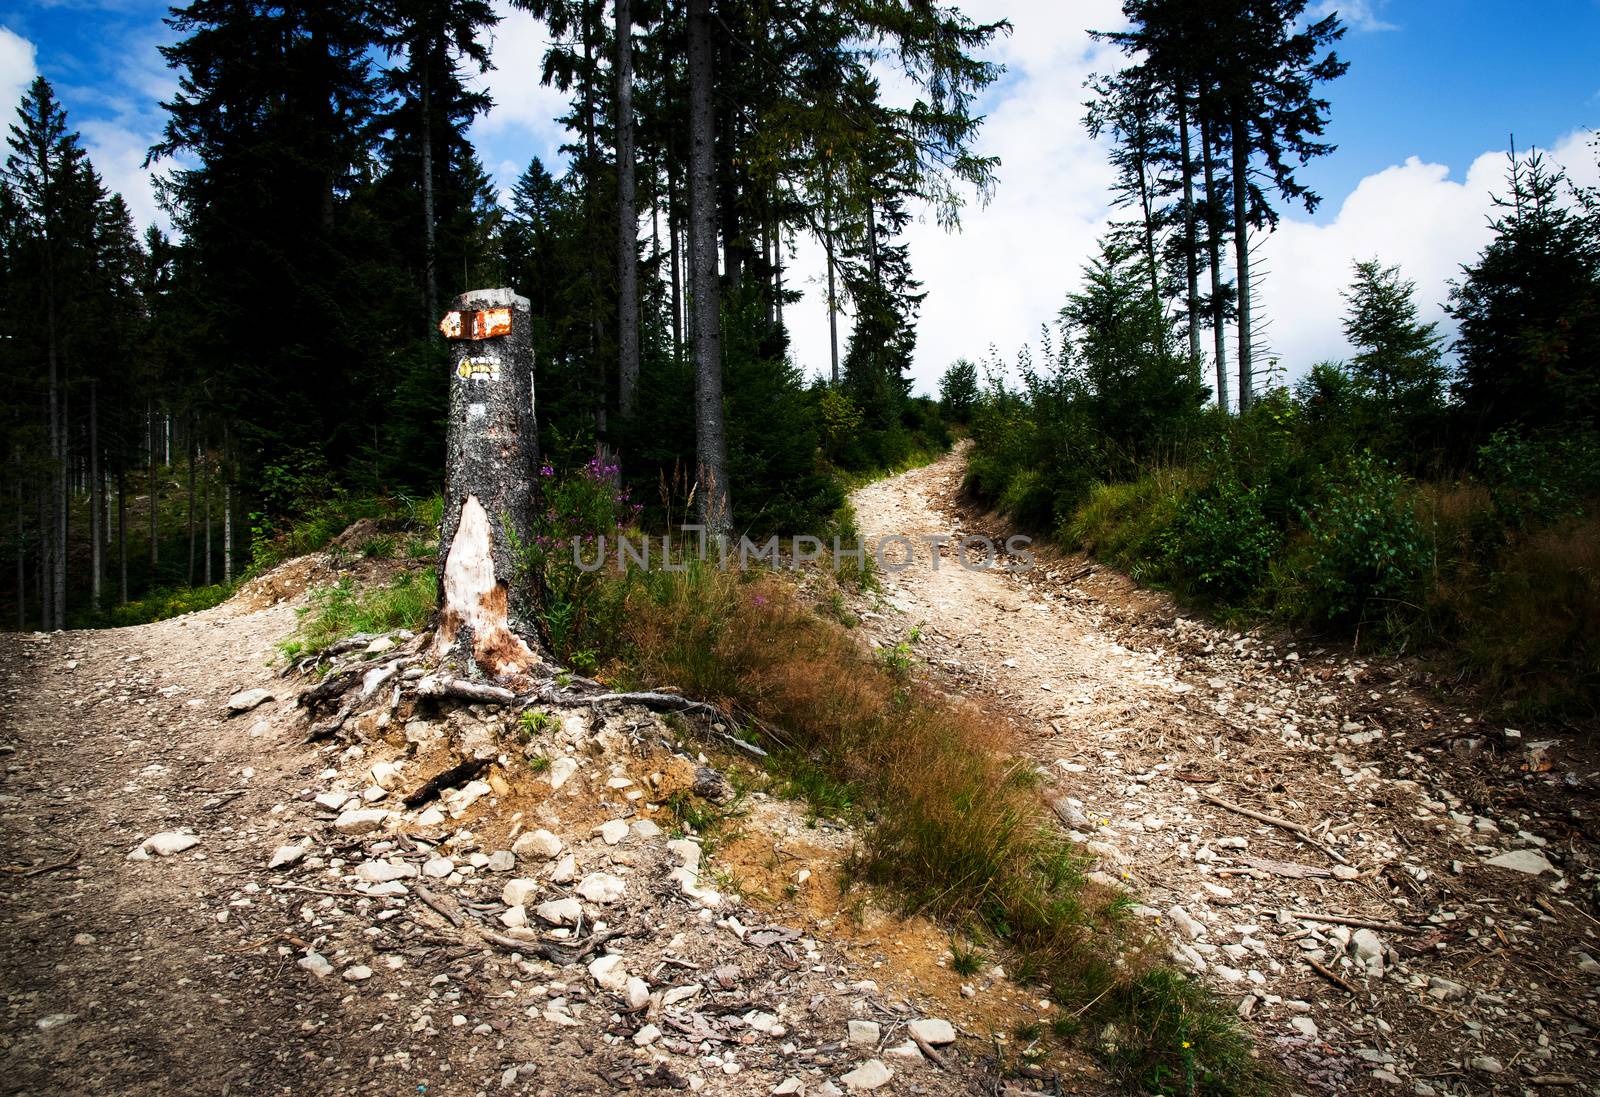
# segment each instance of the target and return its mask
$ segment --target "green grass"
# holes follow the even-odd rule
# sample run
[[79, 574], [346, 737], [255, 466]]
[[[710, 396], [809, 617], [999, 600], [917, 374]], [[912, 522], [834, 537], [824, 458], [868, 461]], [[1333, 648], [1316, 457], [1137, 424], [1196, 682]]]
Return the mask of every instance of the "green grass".
[[[1253, 1057], [1249, 1038], [1229, 1008], [1192, 980], [1155, 960], [1141, 931], [1126, 916], [1130, 897], [1086, 880], [1087, 861], [1045, 811], [1034, 768], [1016, 757], [1002, 721], [948, 702], [909, 673], [909, 644], [890, 658], [865, 651], [842, 625], [800, 601], [792, 585], [774, 576], [730, 574], [691, 565], [685, 572], [634, 573], [622, 580], [617, 641], [604, 670], [613, 681], [675, 687], [773, 731], [764, 739], [777, 792], [803, 797], [817, 814], [844, 818], [859, 826], [860, 844], [850, 876], [896, 897], [907, 911], [928, 914], [989, 943], [1016, 980], [1045, 988], [1071, 1018], [1062, 1030], [1092, 1048], [1130, 1090], [1225, 1095], [1262, 1094], [1277, 1086], [1271, 1070]], [[672, 806], [685, 826], [709, 825], [690, 800]], [[952, 944], [956, 970], [977, 968], [978, 956]]]
[[194, 587], [160, 588], [122, 606], [107, 608], [82, 627], [119, 627], [149, 623], [214, 607], [226, 601], [234, 591], [234, 585], [216, 584], [209, 586]]
[[338, 640], [357, 633], [381, 633], [403, 628], [417, 630], [425, 625], [437, 602], [437, 579], [432, 569], [418, 569], [401, 574], [387, 586], [361, 591], [348, 579], [314, 590], [310, 597], [311, 605], [300, 611], [301, 619], [295, 635], [278, 646], [286, 657], [293, 658], [303, 653], [319, 651]]

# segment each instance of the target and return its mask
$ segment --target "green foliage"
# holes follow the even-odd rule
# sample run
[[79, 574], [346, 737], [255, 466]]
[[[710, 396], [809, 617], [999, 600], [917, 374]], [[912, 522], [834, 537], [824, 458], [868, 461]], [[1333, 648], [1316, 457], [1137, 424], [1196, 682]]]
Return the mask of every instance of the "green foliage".
[[1282, 533], [1268, 518], [1263, 507], [1264, 489], [1245, 485], [1231, 467], [1223, 465], [1205, 486], [1186, 499], [1163, 542], [1163, 548], [1178, 579], [1187, 588], [1218, 602], [1245, 601], [1257, 590], [1269, 562], [1282, 543]]
[[1594, 430], [1546, 431], [1525, 435], [1511, 428], [1496, 432], [1478, 452], [1479, 472], [1490, 491], [1496, 509], [1509, 526], [1523, 531], [1582, 516], [1600, 497], [1600, 433]]
[[978, 371], [976, 365], [966, 358], [958, 358], [946, 371], [940, 379], [940, 397], [945, 415], [954, 422], [964, 423], [968, 421], [979, 400], [980, 390]]
[[630, 502], [630, 490], [620, 486], [617, 465], [596, 452], [584, 465], [561, 475], [548, 462], [539, 469], [544, 510], [536, 519], [534, 536], [529, 544], [516, 546], [522, 603], [536, 607], [538, 630], [554, 655], [583, 672], [593, 670], [595, 649], [607, 642], [614, 629], [618, 605], [614, 587], [603, 582], [603, 569], [616, 566], [620, 540], [638, 532], [635, 522], [641, 506]]
[[301, 619], [294, 636], [279, 646], [286, 657], [293, 658], [301, 653], [319, 651], [342, 638], [359, 633], [379, 633], [402, 629], [418, 630], [426, 624], [437, 604], [437, 579], [433, 569], [420, 569], [402, 573], [386, 586], [361, 591], [349, 578], [314, 590], [310, 596], [310, 604], [300, 611]]
[[149, 592], [142, 598], [103, 611], [89, 627], [117, 627], [145, 624], [211, 608], [224, 602], [232, 595], [234, 587], [224, 584], [216, 584], [211, 586], [166, 588], [158, 588]]
[[1329, 622], [1357, 623], [1366, 621], [1374, 604], [1385, 613], [1418, 606], [1421, 581], [1429, 562], [1428, 547], [1408, 497], [1405, 480], [1365, 450], [1347, 461], [1324, 479], [1311, 504], [1301, 513], [1307, 539], [1291, 564], [1307, 591], [1306, 613]]

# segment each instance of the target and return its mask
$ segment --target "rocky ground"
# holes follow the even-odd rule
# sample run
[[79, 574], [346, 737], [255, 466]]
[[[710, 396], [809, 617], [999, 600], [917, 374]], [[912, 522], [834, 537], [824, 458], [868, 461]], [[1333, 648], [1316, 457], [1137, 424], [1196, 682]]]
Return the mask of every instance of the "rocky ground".
[[[309, 680], [270, 670], [308, 584], [328, 581], [328, 559], [292, 561], [218, 609], [135, 629], [0, 637], [0, 986], [0, 1092], [25, 1094], [605, 1094], [661, 1088], [720, 1094], [1106, 1092], [1094, 1065], [1068, 1055], [1032, 1077], [997, 1078], [999, 1063], [1017, 1064], [1018, 1027], [1054, 1010], [996, 970], [956, 975], [940, 927], [891, 915], [840, 884], [851, 832], [761, 792], [757, 773], [673, 719], [554, 691], [527, 716], [419, 693], [418, 641], [397, 634], [345, 653], [359, 705], [334, 736], [307, 741], [327, 720], [297, 704]], [[1066, 827], [1171, 935], [1174, 956], [1230, 997], [1308, 1092], [1597, 1092], [1596, 763], [1584, 744], [1524, 736], [1429, 699], [1408, 668], [1211, 627], [1082, 560], [1048, 558], [1025, 576], [959, 570], [949, 547], [942, 569], [892, 573], [856, 606], [870, 642], [905, 645], [949, 691], [1011, 715]], [[915, 535], [984, 528], [958, 505], [959, 457], [861, 490], [856, 507], [868, 532]]]
[[[924, 548], [913, 568], [883, 574], [882, 593], [857, 600], [872, 643], [908, 646], [952, 694], [983, 699], [1014, 714], [1018, 743], [1045, 771], [1062, 824], [1138, 899], [1140, 914], [1170, 929], [1174, 958], [1229, 996], [1304, 1087], [1324, 1091], [1438, 1094], [1600, 1091], [1599, 759], [1594, 738], [1524, 733], [1425, 689], [1420, 668], [1210, 625], [1088, 560], [1044, 552], [1026, 573], [964, 570], [953, 543], [933, 571]], [[960, 455], [858, 491], [855, 503], [867, 537], [1004, 533], [997, 521], [962, 504]]]
[[[743, 793], [656, 715], [631, 705], [542, 704], [513, 719], [493, 707], [393, 697], [388, 687], [418, 678], [408, 636], [383, 637], [344, 658], [368, 670], [372, 705], [332, 740], [306, 742], [316, 724], [296, 701], [310, 681], [273, 674], [274, 644], [292, 632], [299, 592], [328, 568], [301, 560], [214, 610], [139, 628], [0, 638], [0, 824], [3, 1016], [0, 1020], [0, 1092], [24, 1094], [606, 1094], [651, 1088], [727, 1095], [999, 1092], [987, 1073], [991, 1031], [1006, 1033], [1032, 1004], [995, 974], [964, 981], [942, 967], [946, 941], [931, 925], [845, 904], [836, 882], [852, 836], [760, 792]], [[426, 801], [412, 795], [464, 758], [487, 762]], [[710, 839], [685, 832], [685, 812]]]

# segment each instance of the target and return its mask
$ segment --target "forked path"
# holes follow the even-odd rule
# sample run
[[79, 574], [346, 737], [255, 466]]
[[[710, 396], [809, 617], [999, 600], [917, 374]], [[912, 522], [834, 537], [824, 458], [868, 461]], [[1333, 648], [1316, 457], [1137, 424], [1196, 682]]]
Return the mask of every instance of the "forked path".
[[1080, 557], [1043, 552], [1026, 573], [962, 568], [952, 542], [935, 568], [921, 539], [997, 532], [998, 523], [961, 500], [964, 454], [861, 488], [853, 499], [866, 538], [900, 537], [919, 543], [912, 566], [882, 575], [882, 595], [864, 600], [866, 630], [881, 644], [910, 640], [933, 678], [954, 694], [977, 696], [1016, 717], [1019, 748], [1037, 760], [1065, 826], [1170, 934], [1174, 958], [1227, 995], [1306, 1087], [1342, 1092], [1490, 1093], [1535, 1090], [1600, 1093], [1600, 922], [1596, 922], [1597, 777], [1593, 746], [1560, 740], [1534, 743], [1499, 724], [1441, 704], [1415, 667], [1347, 656], [1318, 645], [1218, 628]]

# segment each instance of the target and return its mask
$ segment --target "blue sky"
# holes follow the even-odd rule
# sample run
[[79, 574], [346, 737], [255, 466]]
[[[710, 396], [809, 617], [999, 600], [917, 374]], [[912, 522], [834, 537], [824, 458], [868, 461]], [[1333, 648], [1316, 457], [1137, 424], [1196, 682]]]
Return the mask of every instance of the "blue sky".
[[[1334, 5], [1352, 28], [1340, 47], [1351, 72], [1328, 89], [1336, 153], [1303, 169], [1303, 177], [1325, 200], [1315, 215], [1292, 212], [1260, 250], [1268, 273], [1260, 304], [1271, 322], [1267, 335], [1291, 377], [1320, 359], [1343, 355], [1339, 296], [1352, 260], [1377, 255], [1417, 280], [1425, 313], [1438, 317], [1447, 279], [1482, 246], [1489, 191], [1499, 185], [1508, 135], [1548, 149], [1580, 179], [1595, 182], [1595, 156], [1584, 134], [1600, 123], [1600, 0], [1542, 0], [1538, 4], [1457, 0], [1361, 0]], [[909, 230], [914, 264], [927, 289], [915, 373], [925, 391], [956, 355], [981, 356], [992, 342], [1008, 356], [1054, 316], [1107, 219], [1105, 147], [1085, 137], [1080, 124], [1083, 78], [1116, 65], [1117, 57], [1088, 39], [1086, 30], [1117, 25], [1118, 0], [962, 0], [976, 18], [1010, 18], [1017, 32], [992, 51], [1010, 70], [982, 103], [989, 117], [980, 147], [1002, 157], [1001, 185], [992, 205], [969, 208], [959, 237], [922, 222]], [[143, 220], [160, 220], [141, 161], [163, 124], [158, 102], [177, 88], [155, 48], [172, 37], [161, 21], [167, 6], [142, 0], [34, 0], [0, 8], [0, 94], [12, 101], [36, 70], [51, 79], [103, 175]], [[498, 105], [473, 131], [486, 165], [506, 187], [533, 154], [554, 159], [561, 97], [537, 84], [543, 29], [501, 2], [507, 17], [495, 34], [496, 71], [485, 80]], [[811, 372], [827, 362], [819, 248], [802, 240], [792, 268], [809, 297], [792, 315], [796, 358]]]

